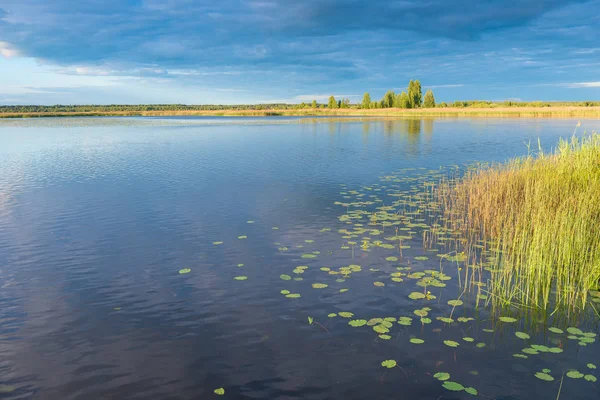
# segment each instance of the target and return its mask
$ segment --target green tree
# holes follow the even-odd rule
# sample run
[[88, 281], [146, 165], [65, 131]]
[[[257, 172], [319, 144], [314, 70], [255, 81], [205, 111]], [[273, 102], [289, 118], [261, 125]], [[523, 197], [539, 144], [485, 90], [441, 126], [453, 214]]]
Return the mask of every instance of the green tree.
[[411, 108], [416, 108], [421, 106], [422, 102], [422, 91], [420, 82], [418, 80], [412, 81], [412, 79], [409, 83], [407, 91], [408, 91], [408, 95], [411, 106]]
[[424, 98], [423, 107], [428, 108], [433, 108], [436, 106], [435, 102], [435, 98], [432, 90], [430, 89], [428, 89], [425, 94]]
[[391, 90], [389, 90], [384, 96], [382, 100], [383, 108], [389, 108], [393, 107], [394, 100], [395, 96], [394, 92]]
[[317, 104], [316, 100], [313, 100], [311, 106], [314, 110], [315, 109], [317, 108]]
[[411, 103], [409, 97], [407, 93], [403, 91], [400, 95], [400, 108], [406, 109], [411, 108]]
[[365, 109], [369, 109], [371, 105], [371, 98], [369, 93], [367, 92], [365, 92], [362, 99], [361, 108]]
[[328, 108], [333, 109], [338, 108], [338, 104], [334, 96], [333, 95], [329, 97], [328, 104]]
[[378, 102], [371, 102], [370, 108], [373, 109], [379, 108], [378, 107]]
[[402, 108], [401, 105], [401, 95], [400, 93], [395, 96], [393, 106], [395, 108]]
[[337, 108], [341, 108], [342, 106], [342, 100], [338, 100]]
[[348, 98], [344, 98], [346, 99], [341, 100], [340, 108], [349, 108], [350, 106], [350, 100]]

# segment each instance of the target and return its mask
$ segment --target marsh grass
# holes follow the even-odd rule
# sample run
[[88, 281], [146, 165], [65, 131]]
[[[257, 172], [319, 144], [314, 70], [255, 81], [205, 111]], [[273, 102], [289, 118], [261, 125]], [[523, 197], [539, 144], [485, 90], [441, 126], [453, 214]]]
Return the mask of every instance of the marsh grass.
[[443, 181], [437, 189], [437, 194], [443, 206], [446, 226], [456, 233], [461, 249], [467, 256], [466, 264], [474, 271], [470, 280], [482, 279], [482, 270], [488, 270], [487, 291], [495, 306], [518, 305], [537, 309], [566, 308], [572, 310], [585, 308], [589, 290], [597, 288], [600, 280], [600, 134], [594, 133], [580, 137], [574, 134], [570, 140], [562, 140], [551, 153], [544, 153], [541, 149], [535, 154], [513, 159], [507, 163], [471, 169], [462, 177]]

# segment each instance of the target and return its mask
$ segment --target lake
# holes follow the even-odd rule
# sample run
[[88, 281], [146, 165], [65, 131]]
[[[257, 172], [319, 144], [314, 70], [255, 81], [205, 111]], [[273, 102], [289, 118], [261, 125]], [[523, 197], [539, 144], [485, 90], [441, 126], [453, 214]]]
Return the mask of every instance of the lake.
[[[439, 257], [436, 249], [424, 249], [422, 236], [427, 227], [413, 198], [422, 183], [438, 179], [447, 171], [480, 162], [499, 162], [538, 149], [550, 150], [560, 138], [572, 135], [579, 119], [474, 119], [264, 118], [168, 118], [70, 118], [0, 121], [0, 398], [23, 399], [464, 399], [468, 398], [523, 399], [595, 399], [600, 398], [594, 365], [600, 358], [597, 318], [585, 318], [569, 329], [554, 317], [498, 321], [476, 296], [464, 292], [457, 264]], [[582, 120], [577, 133], [600, 131], [600, 120]], [[428, 273], [443, 283], [424, 289], [419, 280]], [[381, 215], [396, 223], [382, 225]], [[429, 298], [411, 295], [429, 292]]]

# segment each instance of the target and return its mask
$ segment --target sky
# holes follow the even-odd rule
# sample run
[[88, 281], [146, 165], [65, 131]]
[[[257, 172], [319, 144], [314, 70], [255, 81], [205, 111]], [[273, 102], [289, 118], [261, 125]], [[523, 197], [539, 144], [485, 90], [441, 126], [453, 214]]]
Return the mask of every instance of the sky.
[[557, 101], [600, 100], [600, 0], [284, 0], [0, 0], [0, 104], [132, 104], [149, 103], [225, 104], [326, 101], [330, 95], [358, 102], [365, 91], [378, 100], [388, 90], [404, 91], [410, 79], [419, 79], [424, 89], [432, 88], [438, 102], [474, 99], [492, 100]]

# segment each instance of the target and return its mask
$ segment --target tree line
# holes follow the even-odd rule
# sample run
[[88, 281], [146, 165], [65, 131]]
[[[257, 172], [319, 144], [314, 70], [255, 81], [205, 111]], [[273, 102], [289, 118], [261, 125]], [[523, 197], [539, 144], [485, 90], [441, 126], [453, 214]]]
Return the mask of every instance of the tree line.
[[[421, 84], [419, 80], [410, 80], [406, 90], [396, 94], [393, 90], [388, 90], [380, 101], [372, 101], [370, 94], [368, 92], [364, 93], [362, 101], [357, 106], [357, 108], [364, 109], [393, 108], [411, 109], [412, 108], [431, 108], [436, 107], [435, 96], [431, 89], [427, 90], [423, 97]], [[330, 96], [327, 106], [327, 108], [349, 108], [350, 104], [348, 99], [337, 101], [334, 96]]]

